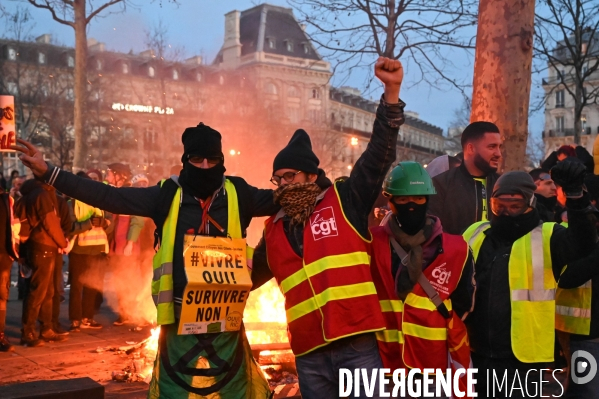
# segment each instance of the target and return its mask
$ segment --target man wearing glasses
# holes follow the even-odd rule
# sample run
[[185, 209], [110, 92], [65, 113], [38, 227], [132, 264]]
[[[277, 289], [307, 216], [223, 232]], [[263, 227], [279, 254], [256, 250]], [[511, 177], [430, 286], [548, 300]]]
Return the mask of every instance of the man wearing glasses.
[[46, 163], [41, 154], [32, 144], [19, 139], [20, 146], [13, 147], [21, 153], [21, 160], [37, 176], [71, 197], [90, 205], [117, 214], [135, 215], [152, 218], [157, 227], [157, 237], [160, 247], [153, 260], [152, 296], [157, 307], [157, 323], [161, 326], [160, 345], [150, 386], [149, 398], [168, 397], [188, 397], [191, 393], [200, 397], [219, 397], [235, 399], [255, 398], [268, 399], [271, 393], [266, 379], [253, 358], [244, 329], [221, 332], [221, 322], [199, 327], [208, 333], [178, 334], [183, 304], [182, 300], [188, 281], [184, 251], [189, 238], [201, 241], [213, 237], [243, 238], [253, 216], [271, 216], [280, 208], [272, 202], [272, 190], [261, 190], [249, 185], [242, 178], [225, 176], [224, 160], [220, 133], [202, 123], [196, 127], [187, 128], [182, 136], [184, 151], [181, 160], [184, 166], [180, 174], [151, 187], [115, 187], [76, 176]]
[[555, 214], [557, 203], [557, 189], [555, 184], [549, 173], [543, 169], [537, 168], [529, 172], [535, 183], [537, 188], [536, 189], [534, 195], [536, 199], [536, 207], [543, 222], [555, 222]]
[[[350, 177], [333, 185], [318, 166], [319, 160], [312, 150], [309, 135], [303, 130], [296, 131], [289, 143], [274, 159], [272, 182], [278, 187], [274, 194], [274, 201], [283, 208], [278, 214], [267, 220], [263, 240], [256, 249], [252, 278], [255, 288], [267, 281], [274, 275], [284, 295], [291, 348], [295, 354], [302, 399], [339, 397], [339, 368], [366, 369], [369, 376], [373, 369], [382, 367], [374, 332], [385, 328], [370, 270], [368, 216], [378, 196], [386, 173], [395, 159], [398, 130], [404, 119], [403, 109], [405, 104], [398, 98], [404, 71], [399, 61], [380, 57], [375, 65], [375, 75], [384, 83], [385, 91], [377, 111], [370, 143], [353, 168]], [[363, 385], [359, 392], [366, 398]]]
[[[551, 170], [551, 179], [564, 188], [567, 198], [567, 205], [570, 223], [567, 229], [555, 223], [543, 223], [535, 206], [534, 191], [538, 188], [530, 175], [522, 171], [508, 172], [499, 178], [493, 188], [491, 202], [491, 222], [478, 222], [469, 227], [463, 235], [474, 253], [477, 286], [474, 309], [466, 321], [468, 330], [474, 366], [484, 378], [478, 378], [477, 393], [484, 396], [488, 394], [487, 371], [492, 370], [503, 378], [503, 373], [507, 371], [507, 387], [512, 386], [512, 382], [532, 369], [540, 369], [554, 360], [555, 321], [556, 311], [555, 293], [556, 283], [564, 266], [587, 255], [595, 248], [597, 235], [594, 224], [588, 216], [592, 211], [588, 196], [583, 190], [583, 182], [586, 169], [584, 164], [565, 160]], [[534, 382], [528, 388], [527, 392], [534, 392]], [[529, 383], [536, 378], [526, 378]]]

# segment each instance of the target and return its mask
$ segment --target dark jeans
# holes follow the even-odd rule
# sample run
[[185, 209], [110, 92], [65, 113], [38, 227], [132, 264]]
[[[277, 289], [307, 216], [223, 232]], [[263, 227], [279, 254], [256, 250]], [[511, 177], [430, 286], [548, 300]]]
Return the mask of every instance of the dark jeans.
[[71, 253], [69, 256], [69, 273], [71, 284], [69, 299], [69, 319], [72, 321], [88, 318], [93, 319], [99, 308], [102, 302], [102, 296], [106, 266], [106, 255], [102, 254], [96, 255], [91, 255]]
[[54, 294], [52, 300], [52, 325], [56, 326], [59, 322], [60, 304], [61, 298], [64, 294], [64, 281], [62, 272], [63, 262], [63, 255], [59, 253], [56, 255], [55, 262], [53, 281], [54, 281]]
[[34, 244], [29, 249], [27, 255], [27, 260], [32, 270], [32, 274], [29, 284], [29, 290], [24, 308], [24, 326], [23, 331], [26, 336], [31, 333], [35, 335], [36, 327], [36, 323], [39, 317], [42, 324], [41, 332], [52, 328], [52, 300], [54, 293], [54, 270], [57, 251], [53, 251], [37, 249]]
[[[478, 369], [476, 376], [476, 390], [479, 398], [513, 398], [517, 399], [542, 397], [539, 391], [539, 369], [548, 368], [548, 363], [524, 363], [515, 358], [491, 358], [472, 352], [471, 354], [474, 368]], [[500, 384], [505, 374], [507, 383], [503, 383], [503, 389], [499, 388], [498, 383], [494, 383], [493, 376], [493, 372], [497, 377], [496, 379]], [[534, 370], [528, 380], [526, 379], [528, 370]], [[512, 389], [512, 385], [517, 387], [521, 386], [524, 389]], [[489, 375], [489, 380], [487, 380], [487, 370]], [[544, 392], [546, 398], [548, 393]]]
[[[374, 333], [367, 333], [343, 339], [339, 342], [334, 342], [318, 350], [296, 358], [296, 366], [298, 374], [301, 394], [303, 399], [337, 398], [339, 394], [339, 368], [346, 368], [352, 370], [359, 368], [367, 369], [367, 375], [371, 375], [372, 369], [383, 367]], [[379, 398], [378, 377], [377, 381], [372, 398]], [[360, 398], [366, 398], [362, 380], [360, 386]], [[352, 398], [355, 393], [352, 388]]]
[[0, 333], [4, 332], [5, 327], [6, 313], [7, 300], [8, 300], [10, 284], [10, 274], [12, 266], [12, 261], [10, 257], [6, 254], [0, 254]]

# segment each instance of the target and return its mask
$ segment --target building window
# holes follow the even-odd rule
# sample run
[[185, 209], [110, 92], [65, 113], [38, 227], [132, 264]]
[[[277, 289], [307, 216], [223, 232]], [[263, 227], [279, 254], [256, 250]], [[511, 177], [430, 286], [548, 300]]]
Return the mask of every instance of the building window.
[[67, 59], [67, 66], [71, 68], [73, 68], [75, 65], [75, 61], [73, 56], [68, 56]]
[[18, 87], [16, 83], [14, 82], [8, 82], [7, 85], [7, 89], [9, 94], [14, 95], [18, 95]]
[[174, 80], [178, 80], [179, 76], [178, 72], [177, 70], [173, 70], [172, 73], [172, 79]]
[[312, 98], [315, 99], [320, 99], [320, 91], [317, 89], [313, 89], [312, 92]]
[[45, 64], [46, 62], [46, 55], [44, 53], [40, 52], [39, 54], [38, 52], [38, 63], [41, 64]]
[[269, 49], [276, 49], [276, 42], [274, 38], [267, 38], [267, 45]]
[[293, 52], [294, 47], [293, 46], [293, 42], [290, 40], [286, 40], [285, 43], [286, 50], [289, 52]]
[[144, 131], [144, 137], [143, 135], [144, 140], [143, 145], [144, 143], [144, 150], [153, 150], [155, 145], [156, 139], [156, 133], [153, 127], [146, 127]]
[[308, 43], [303, 43], [302, 45], [303, 49], [303, 53], [305, 54], [309, 54], [310, 52], [310, 45], [309, 47]]
[[564, 106], [565, 93], [564, 90], [558, 90], [560, 91], [556, 91], [555, 101], [556, 103], [556, 108], [563, 108]]
[[12, 61], [16, 61], [17, 55], [17, 53], [15, 49], [10, 47], [8, 49], [8, 59]]
[[556, 130], [558, 132], [563, 132], [564, 130], [564, 118], [563, 116], [559, 116], [555, 118]]
[[288, 97], [300, 97], [299, 92], [295, 86], [290, 86], [288, 89], [287, 93]]
[[316, 109], [310, 109], [309, 112], [309, 117], [310, 121], [314, 123], [318, 123], [320, 119], [320, 110]]
[[66, 99], [69, 101], [73, 101], [74, 99], [74, 92], [72, 88], [68, 88], [66, 91]]
[[196, 75], [196, 80], [199, 82], [203, 81], [202, 80], [202, 74], [198, 72]]
[[122, 63], [121, 67], [123, 75], [124, 74], [128, 74], [129, 72], [129, 67], [127, 63]]
[[155, 71], [154, 67], [150, 66], [149, 68], [148, 66], [148, 76], [150, 77], [154, 77], [155, 75]]
[[220, 85], [224, 85], [224, 76], [220, 75], [222, 76], [219, 76], [219, 83]]
[[101, 71], [103, 66], [102, 61], [98, 59], [97, 61], [96, 59], [96, 69], [99, 71]]
[[275, 84], [271, 82], [268, 82], [265, 87], [265, 91], [267, 94], [271, 94], [276, 95], [277, 93], [277, 88]]

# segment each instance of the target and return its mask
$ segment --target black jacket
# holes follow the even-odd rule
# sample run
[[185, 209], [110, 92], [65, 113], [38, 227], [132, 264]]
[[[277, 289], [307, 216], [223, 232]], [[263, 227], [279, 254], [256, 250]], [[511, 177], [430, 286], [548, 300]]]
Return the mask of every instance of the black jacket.
[[459, 167], [451, 169], [434, 177], [433, 181], [437, 194], [429, 197], [429, 213], [439, 217], [443, 226], [444, 231], [450, 234], [461, 234], [473, 223], [483, 220], [483, 206], [488, 215], [491, 211], [489, 202], [495, 182], [499, 176], [496, 172], [486, 176], [486, 188], [481, 182], [476, 180], [467, 170], [463, 162]]
[[[365, 151], [356, 162], [348, 179], [335, 183], [339, 193], [342, 208], [348, 220], [358, 233], [364, 237], [369, 237], [368, 224], [368, 217], [379, 194], [385, 175], [395, 160], [397, 137], [399, 128], [405, 121], [403, 110], [406, 105], [402, 102], [395, 104], [387, 104], [382, 98], [377, 112], [370, 141]], [[266, 258], [266, 245], [264, 237], [255, 249], [253, 263], [252, 280], [254, 284], [254, 289], [265, 283], [273, 277]], [[290, 228], [285, 216], [282, 217], [287, 238], [297, 255], [303, 256], [303, 227]], [[323, 188], [327, 187], [331, 184], [320, 175], [317, 184]]]
[[[170, 206], [173, 196], [171, 194], [164, 196], [165, 191], [158, 185], [146, 188], [123, 187], [118, 188], [88, 179], [82, 178], [49, 165], [48, 171], [44, 176], [44, 180], [55, 187], [64, 194], [90, 205], [115, 214], [135, 215], [152, 218], [157, 226], [162, 226], [164, 221], [163, 209]], [[176, 228], [174, 253], [173, 258], [173, 277], [175, 302], [180, 301], [187, 283], [183, 262], [183, 239], [186, 232], [190, 229], [197, 229], [202, 221], [202, 210], [200, 205], [191, 193], [184, 191]], [[240, 210], [246, 210], [246, 214], [240, 217], [242, 230], [244, 234], [253, 216], [269, 216], [277, 212], [280, 207], [273, 205], [272, 190], [259, 189], [249, 185], [242, 179], [238, 177], [228, 177], [234, 184], [239, 193], [238, 198]], [[227, 198], [222, 187], [214, 197], [208, 213], [218, 224], [226, 229], [228, 218]], [[223, 234], [214, 226], [208, 222], [208, 234], [215, 236], [226, 236], [226, 230]]]
[[[511, 250], [515, 239], [508, 239], [498, 233], [492, 227], [484, 232], [486, 236], [480, 250], [475, 266], [477, 287], [474, 310], [466, 320], [472, 350], [481, 355], [493, 358], [514, 358], [511, 346], [511, 309], [508, 266]], [[587, 216], [589, 203], [587, 197], [576, 200], [568, 200], [568, 210], [570, 217], [570, 225], [568, 229], [556, 224], [550, 241], [552, 265], [554, 276], [557, 282], [563, 266], [589, 254], [594, 248], [597, 236], [593, 221]], [[529, 232], [541, 222], [538, 213], [535, 209], [534, 219], [530, 221], [526, 232]]]

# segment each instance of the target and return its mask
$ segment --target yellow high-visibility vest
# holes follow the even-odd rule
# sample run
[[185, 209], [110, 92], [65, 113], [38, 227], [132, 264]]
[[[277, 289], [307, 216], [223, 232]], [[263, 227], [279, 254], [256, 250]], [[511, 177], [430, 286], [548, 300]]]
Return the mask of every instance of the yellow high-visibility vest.
[[[173, 267], [173, 257], [176, 229], [180, 205], [182, 200], [182, 191], [179, 186], [174, 197], [167, 217], [163, 226], [162, 236], [159, 250], [153, 258], [153, 267], [152, 296], [157, 309], [157, 324], [162, 325], [175, 323], [175, 315], [173, 297], [173, 279], [172, 275]], [[227, 232], [230, 237], [235, 238], [242, 238], [242, 231], [239, 216], [239, 210], [237, 194], [233, 183], [226, 179], [224, 185], [228, 202], [228, 221]], [[250, 249], [247, 250], [249, 255]]]
[[[92, 229], [78, 234], [77, 237], [77, 243], [81, 246], [86, 246], [105, 245], [104, 253], [108, 253], [109, 251], [108, 239], [105, 230], [101, 227], [92, 227]], [[73, 205], [74, 212], [77, 222], [82, 222], [94, 217], [103, 217], [103, 211], [99, 209], [86, 204], [76, 199]], [[73, 239], [71, 243], [76, 242]]]
[[[552, 269], [550, 242], [555, 223], [543, 223], [524, 236], [515, 241], [511, 250], [508, 267], [511, 309], [511, 343], [513, 352], [517, 359], [525, 363], [550, 362], [554, 360], [555, 294], [556, 284]], [[485, 237], [483, 232], [490, 227], [490, 222], [479, 222], [470, 226], [463, 235], [464, 239], [470, 244], [476, 262]]]
[[[591, 308], [592, 292], [592, 280], [589, 281], [579, 287], [570, 289], [563, 289], [558, 287], [556, 291], [556, 329], [560, 331], [576, 334], [585, 335], [590, 335]], [[563, 222], [559, 224], [568, 228], [568, 222]], [[563, 274], [567, 266], [562, 270]]]

